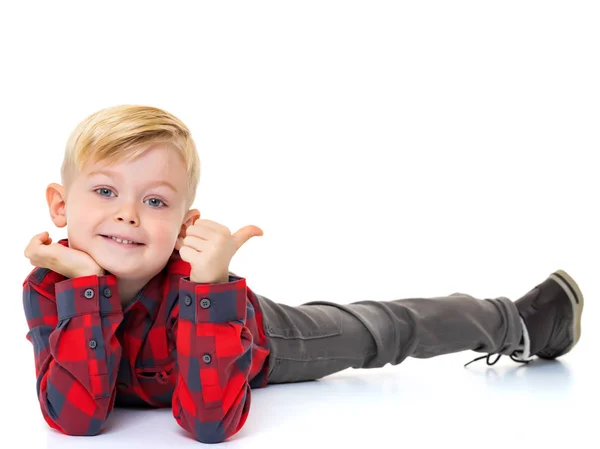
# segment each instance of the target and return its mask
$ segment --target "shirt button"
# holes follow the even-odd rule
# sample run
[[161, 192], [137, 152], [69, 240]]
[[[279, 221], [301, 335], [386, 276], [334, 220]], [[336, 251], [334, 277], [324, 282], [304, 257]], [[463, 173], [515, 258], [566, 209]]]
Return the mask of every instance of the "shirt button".
[[203, 359], [204, 362], [208, 364], [210, 363], [212, 359], [210, 355], [208, 354], [204, 354]]
[[206, 298], [203, 298], [200, 303], [201, 307], [205, 309], [209, 308], [211, 304], [211, 303], [210, 299]]
[[93, 298], [94, 294], [94, 290], [89, 288], [85, 290], [84, 295], [87, 299], [89, 299]]
[[90, 340], [89, 342], [89, 346], [91, 349], [95, 349], [97, 345], [97, 342], [94, 340]]
[[106, 298], [110, 298], [112, 296], [112, 292], [110, 288], [109, 289], [108, 287], [103, 290], [103, 294]]
[[184, 300], [184, 304], [187, 306], [191, 305], [192, 301], [192, 298], [190, 296], [186, 296]]

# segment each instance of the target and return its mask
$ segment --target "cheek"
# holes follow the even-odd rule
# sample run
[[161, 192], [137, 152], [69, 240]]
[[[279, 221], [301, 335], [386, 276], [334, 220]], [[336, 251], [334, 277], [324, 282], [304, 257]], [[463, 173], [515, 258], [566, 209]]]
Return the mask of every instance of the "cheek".
[[96, 223], [98, 222], [97, 218], [89, 214], [79, 214], [67, 221], [67, 236], [69, 240], [69, 244], [74, 248], [89, 252], [92, 251], [94, 239], [97, 233], [97, 228]]
[[78, 214], [66, 223], [74, 229], [76, 234], [82, 235], [86, 235], [88, 238], [93, 236], [98, 233], [99, 225], [103, 222], [97, 211], [88, 211], [82, 214]]
[[179, 227], [173, 224], [173, 222], [169, 220], [151, 220], [146, 227], [145, 232], [149, 239], [154, 243], [163, 246], [170, 246], [174, 245], [178, 234]]
[[82, 196], [80, 197], [75, 197], [67, 208], [67, 224], [71, 223], [76, 224], [80, 227], [93, 226], [105, 212], [96, 202], [93, 197]]
[[79, 240], [93, 232], [94, 227], [98, 220], [99, 211], [93, 207], [86, 206], [81, 203], [73, 204], [68, 208], [66, 213], [67, 223], [67, 229], [70, 239], [77, 239]]

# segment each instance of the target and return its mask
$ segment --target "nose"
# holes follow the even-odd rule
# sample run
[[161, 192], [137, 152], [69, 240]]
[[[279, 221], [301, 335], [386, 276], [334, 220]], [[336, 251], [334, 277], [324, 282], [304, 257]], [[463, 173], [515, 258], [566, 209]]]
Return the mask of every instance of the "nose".
[[138, 226], [138, 222], [137, 219], [130, 219], [128, 220], [121, 217], [117, 217], [116, 220], [117, 221], [129, 221], [129, 224], [133, 225]]
[[116, 214], [114, 218], [116, 222], [127, 222], [132, 225], [137, 226], [139, 225], [139, 218], [136, 211], [134, 206], [125, 206], [121, 208]]

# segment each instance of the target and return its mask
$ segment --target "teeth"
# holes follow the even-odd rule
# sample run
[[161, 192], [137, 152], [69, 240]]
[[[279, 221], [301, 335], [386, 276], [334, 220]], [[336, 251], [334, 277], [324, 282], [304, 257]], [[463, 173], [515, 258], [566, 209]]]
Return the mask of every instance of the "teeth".
[[136, 242], [125, 240], [124, 240], [114, 237], [111, 236], [111, 239], [117, 241], [118, 243], [131, 244], [135, 244]]

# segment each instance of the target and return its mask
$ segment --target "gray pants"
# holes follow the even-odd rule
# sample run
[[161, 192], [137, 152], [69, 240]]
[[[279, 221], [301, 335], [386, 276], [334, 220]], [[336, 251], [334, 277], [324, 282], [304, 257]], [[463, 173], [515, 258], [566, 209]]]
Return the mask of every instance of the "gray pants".
[[428, 358], [444, 354], [468, 350], [484, 353], [510, 354], [517, 348], [522, 336], [521, 321], [515, 304], [507, 298], [478, 299], [464, 293], [455, 293], [447, 297], [416, 298], [382, 301], [365, 300], [348, 304], [341, 304], [325, 301], [315, 301], [296, 306], [276, 303], [261, 295], [256, 294], [263, 309], [265, 331], [271, 345], [271, 354], [268, 360], [269, 370], [268, 380], [269, 384], [315, 380], [348, 368], [377, 368], [388, 364], [397, 365], [409, 356], [417, 358]]

